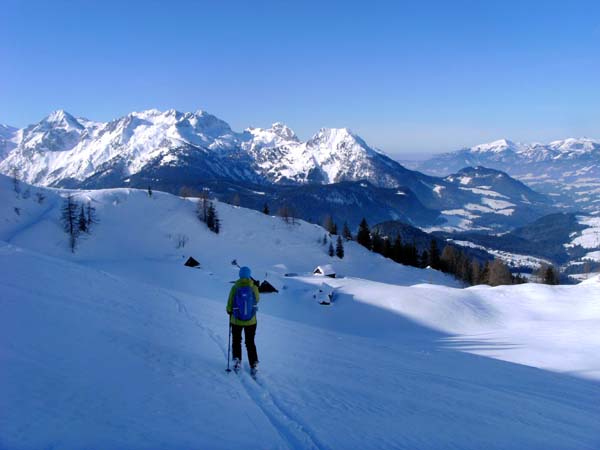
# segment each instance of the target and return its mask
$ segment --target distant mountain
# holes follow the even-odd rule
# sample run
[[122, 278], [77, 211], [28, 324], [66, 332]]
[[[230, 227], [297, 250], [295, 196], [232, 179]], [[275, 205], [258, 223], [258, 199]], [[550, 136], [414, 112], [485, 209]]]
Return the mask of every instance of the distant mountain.
[[17, 146], [17, 137], [18, 129], [4, 124], [0, 124], [0, 162], [8, 155], [8, 153], [12, 150]]
[[[237, 133], [224, 121], [204, 111], [188, 112], [151, 110], [132, 113], [107, 123], [95, 122], [58, 110], [37, 123], [17, 132], [16, 146], [0, 164], [0, 172], [9, 173], [16, 166], [26, 182], [47, 186], [79, 188], [144, 187], [149, 185], [178, 194], [182, 187], [197, 189], [210, 185], [223, 196], [222, 187], [231, 184], [241, 191], [268, 191], [274, 203], [295, 202], [297, 211], [307, 210], [303, 217], [317, 215], [327, 208], [331, 214], [342, 212], [341, 204], [346, 206], [344, 219], [353, 222], [363, 216], [377, 215], [377, 220], [403, 219], [413, 224], [439, 226], [447, 220], [447, 227], [456, 229], [506, 230], [548, 213], [551, 206], [547, 199], [504, 174], [477, 167], [452, 177], [440, 178], [407, 169], [381, 152], [371, 147], [361, 138], [347, 129], [323, 128], [309, 140], [303, 142], [285, 124], [275, 123], [269, 129], [251, 128]], [[262, 201], [258, 197], [248, 202], [252, 204]]]
[[460, 229], [473, 229], [478, 227], [489, 230], [500, 229], [506, 221], [515, 224], [525, 224], [555, 210], [550, 199], [544, 195], [537, 193], [521, 182], [512, 178], [504, 172], [483, 167], [468, 167], [444, 178], [446, 182], [453, 185], [461, 193], [470, 193], [477, 201], [470, 201], [462, 197], [454, 191], [453, 196], [460, 199], [461, 206], [441, 211], [443, 215], [447, 220], [446, 229], [453, 227]]
[[433, 175], [444, 176], [467, 166], [483, 166], [505, 171], [512, 176], [526, 183], [538, 191], [550, 195], [557, 200], [562, 207], [575, 210], [600, 211], [600, 141], [584, 138], [575, 139], [571, 138], [544, 144], [519, 144], [505, 139], [436, 156], [415, 165], [417, 169]]
[[487, 251], [498, 257], [509, 256], [514, 254], [540, 258], [551, 263], [562, 266], [563, 271], [567, 273], [582, 273], [585, 269], [586, 262], [596, 268], [600, 266], [600, 217], [567, 213], [555, 213], [540, 218], [528, 224], [501, 235], [486, 235], [472, 232], [452, 233], [437, 232], [433, 234], [447, 241], [451, 241], [463, 246], [470, 246]]

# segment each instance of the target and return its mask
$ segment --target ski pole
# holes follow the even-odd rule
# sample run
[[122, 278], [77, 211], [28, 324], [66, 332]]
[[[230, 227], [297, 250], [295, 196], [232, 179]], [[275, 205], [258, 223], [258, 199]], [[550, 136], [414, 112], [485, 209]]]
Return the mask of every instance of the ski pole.
[[229, 319], [229, 323], [228, 342], [228, 348], [227, 363], [227, 367], [226, 372], [231, 372], [230, 365], [230, 358], [231, 338], [231, 323]]

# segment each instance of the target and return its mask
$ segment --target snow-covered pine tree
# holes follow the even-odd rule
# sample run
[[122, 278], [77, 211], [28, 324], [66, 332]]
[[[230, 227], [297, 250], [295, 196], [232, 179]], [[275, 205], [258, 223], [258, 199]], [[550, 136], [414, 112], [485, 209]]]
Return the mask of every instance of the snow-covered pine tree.
[[339, 235], [338, 235], [336, 244], [335, 253], [338, 258], [343, 259], [344, 257], [344, 249], [342, 237]]
[[329, 243], [328, 253], [330, 257], [333, 257], [335, 253], [334, 248], [332, 242]]

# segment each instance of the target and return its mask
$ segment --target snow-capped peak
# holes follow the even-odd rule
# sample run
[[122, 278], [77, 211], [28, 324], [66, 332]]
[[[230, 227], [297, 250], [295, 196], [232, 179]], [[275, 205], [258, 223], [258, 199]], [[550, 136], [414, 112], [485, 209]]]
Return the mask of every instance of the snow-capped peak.
[[580, 138], [569, 138], [562, 140], [551, 141], [547, 146], [561, 152], [579, 152], [584, 153], [590, 151], [595, 150], [600, 148], [600, 141], [584, 137]]
[[45, 118], [41, 123], [50, 125], [55, 128], [61, 128], [67, 131], [74, 129], [78, 129], [80, 130], [84, 128], [75, 117], [70, 114], [62, 109], [54, 111]]
[[282, 138], [286, 140], [295, 141], [300, 141], [294, 132], [294, 131], [284, 124], [280, 122], [276, 122], [272, 124], [270, 129], [273, 133]]
[[481, 144], [475, 146], [470, 149], [473, 152], [477, 152], [482, 153], [489, 152], [496, 153], [503, 152], [507, 150], [518, 150], [519, 145], [507, 139], [500, 139], [489, 143]]
[[308, 142], [307, 145], [312, 146], [326, 147], [326, 148], [342, 150], [343, 149], [347, 149], [351, 146], [358, 145], [366, 150], [370, 150], [370, 148], [362, 139], [347, 128], [321, 128], [318, 133], [313, 136]]

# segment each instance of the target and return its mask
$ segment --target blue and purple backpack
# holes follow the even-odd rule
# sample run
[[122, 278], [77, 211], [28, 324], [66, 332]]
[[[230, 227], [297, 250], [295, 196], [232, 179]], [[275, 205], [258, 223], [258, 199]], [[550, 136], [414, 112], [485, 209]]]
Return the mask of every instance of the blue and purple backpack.
[[236, 319], [243, 321], [248, 321], [254, 317], [256, 309], [256, 299], [252, 286], [242, 286], [237, 289], [233, 299], [233, 314]]

